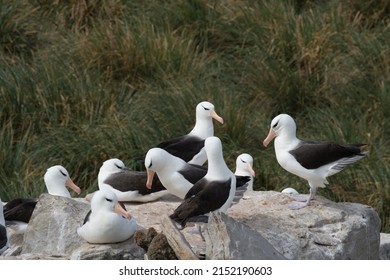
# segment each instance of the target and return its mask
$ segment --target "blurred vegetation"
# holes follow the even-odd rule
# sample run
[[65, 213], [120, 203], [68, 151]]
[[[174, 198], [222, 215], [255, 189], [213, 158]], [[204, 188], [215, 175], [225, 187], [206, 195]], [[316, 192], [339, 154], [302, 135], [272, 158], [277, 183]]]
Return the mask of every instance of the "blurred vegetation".
[[224, 156], [229, 166], [234, 170], [235, 158], [242, 152], [250, 153], [255, 159], [255, 190], [279, 190], [291, 186], [303, 193], [309, 192], [305, 181], [284, 171], [276, 162], [273, 148], [263, 149], [262, 142], [268, 132], [270, 120], [278, 113], [289, 113], [296, 119], [299, 138], [367, 143], [371, 155], [329, 179], [331, 185], [319, 193], [333, 200], [356, 202], [370, 205], [376, 209], [382, 219], [382, 232], [390, 232], [390, 4], [387, 0], [297, 0], [293, 1], [253, 0], [208, 1], [204, 0], [133, 1], [75, 0], [66, 1], [30, 0], [0, 0], [0, 197], [5, 201], [17, 197], [36, 196], [45, 191], [42, 175], [50, 165], [61, 164], [67, 168], [72, 178], [83, 190], [82, 196], [97, 189], [97, 173], [103, 161], [113, 157], [121, 158], [130, 168], [141, 169], [135, 159], [142, 156], [157, 143], [189, 132], [195, 121], [195, 107], [200, 101], [207, 100], [213, 103], [217, 112], [227, 122], [223, 125], [215, 123], [215, 134], [224, 142]]

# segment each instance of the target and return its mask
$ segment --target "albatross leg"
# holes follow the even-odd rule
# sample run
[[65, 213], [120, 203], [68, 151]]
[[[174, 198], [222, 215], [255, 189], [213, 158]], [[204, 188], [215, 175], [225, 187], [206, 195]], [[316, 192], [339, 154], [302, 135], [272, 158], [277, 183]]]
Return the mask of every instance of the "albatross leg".
[[191, 229], [189, 229], [188, 233], [193, 235], [198, 234], [199, 234], [203, 242], [204, 240], [205, 242], [205, 239], [203, 235], [203, 228], [200, 224], [196, 223], [195, 224]]
[[311, 200], [314, 199], [316, 192], [317, 188], [312, 186], [310, 186], [310, 194], [307, 199], [308, 200], [302, 201], [293, 201], [288, 204], [288, 208], [292, 210], [297, 210], [305, 207], [308, 206]]

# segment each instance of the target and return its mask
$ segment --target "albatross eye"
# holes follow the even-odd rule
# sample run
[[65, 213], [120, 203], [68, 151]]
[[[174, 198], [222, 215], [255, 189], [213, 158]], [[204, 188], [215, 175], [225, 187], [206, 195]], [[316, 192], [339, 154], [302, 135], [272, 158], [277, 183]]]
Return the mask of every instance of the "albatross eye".
[[67, 174], [65, 173], [61, 170], [59, 170], [61, 174], [65, 177], [67, 177]]
[[119, 169], [122, 169], [122, 167], [115, 163], [114, 165]]
[[207, 108], [202, 105], [201, 105], [204, 109], [205, 110], [210, 110], [210, 108]]
[[247, 162], [242, 159], [240, 160], [244, 163], [245, 163]]
[[112, 202], [112, 199], [106, 198], [106, 201], [111, 202]]
[[279, 121], [277, 121], [272, 127], [272, 128], [276, 128], [278, 125]]
[[152, 166], [152, 161], [151, 161], [148, 167], [149, 168], [153, 167]]

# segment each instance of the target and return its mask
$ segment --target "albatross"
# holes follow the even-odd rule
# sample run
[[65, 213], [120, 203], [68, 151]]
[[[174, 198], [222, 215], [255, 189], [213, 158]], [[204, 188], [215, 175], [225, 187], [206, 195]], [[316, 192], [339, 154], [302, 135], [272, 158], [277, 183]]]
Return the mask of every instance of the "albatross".
[[368, 152], [361, 149], [366, 144], [340, 144], [333, 142], [304, 141], [296, 138], [296, 124], [293, 118], [286, 114], [280, 114], [272, 120], [270, 129], [268, 135], [262, 143], [266, 147], [275, 138], [274, 144], [276, 157], [277, 161], [285, 170], [302, 178], [307, 180], [310, 187], [310, 194], [307, 200], [303, 201], [295, 201], [289, 204], [289, 209], [299, 209], [309, 205], [310, 201], [314, 198], [318, 187], [325, 188], [328, 183], [327, 178], [339, 172], [349, 165], [367, 156]]
[[149, 188], [144, 188], [147, 180], [147, 173], [144, 171], [134, 171], [126, 167], [122, 160], [115, 158], [113, 158], [105, 161], [102, 165], [99, 171], [98, 178], [98, 186], [101, 191], [107, 189], [113, 191], [116, 195], [119, 201], [130, 202], [128, 201], [147, 202], [153, 201], [169, 193], [160, 182], [157, 178]]
[[[147, 153], [145, 157], [145, 164], [147, 175], [146, 187], [149, 189], [153, 186], [155, 174], [166, 189], [172, 194], [179, 198], [184, 199], [189, 191], [193, 186], [197, 182], [207, 174], [208, 169], [204, 166], [194, 164], [190, 164], [179, 158], [170, 154], [166, 151], [160, 148], [152, 148]], [[248, 174], [236, 174], [237, 188], [235, 199], [237, 202], [241, 196], [242, 198], [242, 193], [246, 191], [251, 178]]]
[[3, 213], [3, 204], [0, 198], [0, 256], [8, 247], [8, 239], [6, 227], [5, 225], [5, 221]]
[[250, 154], [244, 153], [242, 153], [237, 157], [236, 162], [236, 169], [234, 174], [237, 176], [249, 176], [250, 179], [248, 183], [247, 190], [252, 191], [253, 191], [253, 181], [255, 176], [255, 172], [253, 168], [253, 158]]
[[208, 163], [208, 169], [206, 174], [201, 180], [197, 181], [187, 193], [184, 200], [174, 211], [170, 216], [181, 228], [185, 227], [187, 222], [192, 218], [198, 216], [207, 215], [213, 211], [217, 211], [224, 212], [232, 205], [236, 190], [236, 177], [227, 166], [223, 158], [222, 143], [218, 137], [213, 136], [206, 139], [205, 142], [205, 147]]
[[134, 233], [138, 227], [136, 219], [123, 209], [118, 202], [116, 194], [110, 190], [98, 190], [93, 196], [91, 202], [91, 209], [85, 217], [83, 225], [77, 229], [77, 234], [89, 243], [95, 243], [99, 244], [106, 243], [115, 243], [122, 242], [130, 238]]
[[[63, 166], [59, 165], [55, 165], [47, 169], [47, 170], [44, 176], [44, 180], [47, 190], [49, 194], [54, 195], [66, 197], [70, 198], [71, 196], [69, 192], [66, 187], [68, 187], [74, 191], [78, 194], [81, 192], [80, 188], [74, 183], [70, 177], [68, 172]], [[37, 198], [17, 198], [8, 202], [4, 207], [4, 214], [5, 220], [10, 221], [19, 221], [23, 222], [28, 223], [30, 219], [37, 202]]]
[[204, 143], [205, 139], [214, 135], [213, 119], [214, 119], [223, 125], [224, 121], [215, 111], [213, 104], [204, 100], [198, 104], [196, 108], [196, 120], [195, 125], [191, 131], [186, 135], [163, 142], [157, 145], [156, 147], [161, 148], [173, 155], [178, 157], [191, 164], [203, 165], [207, 159], [206, 153], [204, 149]]

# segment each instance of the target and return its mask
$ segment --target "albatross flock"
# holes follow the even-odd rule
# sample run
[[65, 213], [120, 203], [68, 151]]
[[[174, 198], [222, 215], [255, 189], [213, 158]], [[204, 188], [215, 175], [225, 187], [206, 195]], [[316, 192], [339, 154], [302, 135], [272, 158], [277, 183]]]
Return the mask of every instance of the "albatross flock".
[[[253, 190], [253, 182], [255, 175], [252, 156], [246, 152], [238, 156], [234, 173], [229, 168], [224, 159], [222, 141], [214, 133], [213, 119], [223, 124], [224, 120], [215, 112], [213, 104], [204, 100], [196, 106], [196, 122], [192, 130], [186, 135], [163, 142], [152, 148], [146, 154], [144, 160], [146, 171], [135, 171], [127, 168], [121, 160], [116, 158], [109, 159], [102, 163], [98, 176], [98, 190], [94, 193], [90, 202], [91, 209], [76, 231], [79, 236], [90, 243], [115, 243], [124, 241], [131, 237], [138, 227], [136, 220], [121, 202], [138, 202], [147, 203], [158, 199], [167, 194], [172, 194], [183, 201], [169, 216], [179, 229], [185, 228], [188, 222], [206, 221], [209, 214], [214, 211], [224, 212], [241, 199], [247, 190]], [[333, 142], [306, 141], [296, 138], [296, 124], [293, 118], [286, 114], [280, 114], [271, 121], [269, 133], [262, 144], [266, 147], [274, 140], [276, 160], [283, 169], [308, 181], [310, 189], [309, 195], [304, 197], [293, 195], [294, 200], [287, 206], [293, 211], [310, 205], [310, 201], [314, 199], [318, 187], [324, 188], [328, 184], [327, 177], [336, 174], [349, 165], [368, 155], [368, 151], [363, 151], [364, 144], [340, 144]], [[5, 204], [0, 200], [0, 255], [8, 248], [7, 223], [13, 220], [28, 224], [38, 199], [25, 199], [17, 198]], [[71, 179], [67, 170], [63, 166], [57, 165], [47, 169], [44, 179], [48, 194], [71, 198], [68, 188], [78, 194], [82, 191]], [[294, 189], [289, 188], [282, 192], [296, 194]]]

